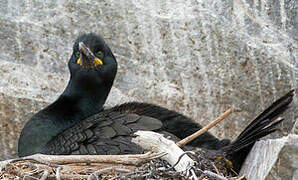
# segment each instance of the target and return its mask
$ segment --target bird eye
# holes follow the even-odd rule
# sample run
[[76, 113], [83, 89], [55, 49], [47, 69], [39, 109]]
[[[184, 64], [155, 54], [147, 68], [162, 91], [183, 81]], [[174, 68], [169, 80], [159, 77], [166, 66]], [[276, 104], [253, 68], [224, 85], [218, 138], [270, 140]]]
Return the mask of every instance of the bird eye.
[[78, 59], [80, 56], [80, 52], [78, 50], [75, 54], [75, 55]]
[[97, 57], [101, 59], [102, 59], [104, 55], [103, 52], [99, 51], [96, 53], [96, 55]]

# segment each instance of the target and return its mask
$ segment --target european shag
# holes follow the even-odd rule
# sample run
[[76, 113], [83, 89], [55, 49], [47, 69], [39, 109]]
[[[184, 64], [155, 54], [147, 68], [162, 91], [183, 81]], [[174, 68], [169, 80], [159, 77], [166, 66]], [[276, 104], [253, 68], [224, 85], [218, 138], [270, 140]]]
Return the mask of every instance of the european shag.
[[[199, 130], [201, 126], [185, 116], [178, 113], [156, 105], [135, 102], [127, 103], [108, 109], [102, 109], [112, 86], [117, 70], [117, 62], [110, 48], [100, 36], [92, 33], [79, 36], [76, 40], [73, 46], [73, 52], [68, 63], [70, 74], [70, 79], [66, 88], [56, 101], [34, 115], [25, 125], [20, 136], [18, 146], [18, 153], [20, 157], [37, 153], [50, 154], [124, 154], [137, 153], [141, 152], [141, 148], [131, 142], [131, 135], [138, 130], [150, 130], [168, 134], [181, 139]], [[214, 150], [227, 155], [226, 157], [237, 166], [241, 166], [246, 156], [256, 140], [276, 130], [276, 125], [281, 121], [273, 122], [279, 114], [284, 111], [292, 100], [294, 92], [293, 90], [274, 103], [249, 124], [245, 130], [231, 143], [228, 139], [220, 140], [216, 138], [208, 132], [202, 135], [190, 143], [191, 146]]]

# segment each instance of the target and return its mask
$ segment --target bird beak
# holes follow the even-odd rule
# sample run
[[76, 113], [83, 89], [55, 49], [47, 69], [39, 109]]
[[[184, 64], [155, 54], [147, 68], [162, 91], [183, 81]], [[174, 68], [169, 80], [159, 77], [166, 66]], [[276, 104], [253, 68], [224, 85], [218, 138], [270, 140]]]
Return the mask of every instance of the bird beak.
[[93, 68], [97, 66], [98, 65], [103, 65], [103, 64], [102, 60], [96, 57], [93, 53], [83, 42], [79, 42], [79, 47], [80, 57], [77, 61], [77, 63], [81, 65], [82, 67], [87, 68]]

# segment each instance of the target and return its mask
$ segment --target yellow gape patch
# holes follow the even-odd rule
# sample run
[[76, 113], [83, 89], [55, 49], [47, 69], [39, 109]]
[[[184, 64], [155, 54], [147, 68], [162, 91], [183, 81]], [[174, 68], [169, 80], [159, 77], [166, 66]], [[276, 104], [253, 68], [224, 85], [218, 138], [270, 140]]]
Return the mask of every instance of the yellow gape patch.
[[77, 64], [82, 65], [80, 57], [77, 61]]
[[[95, 58], [94, 61], [96, 66], [99, 65], [103, 65], [103, 64], [102, 60], [101, 60], [97, 58]], [[77, 61], [77, 64], [82, 65], [82, 64], [80, 57]]]
[[103, 65], [103, 64], [102, 60], [101, 60], [97, 58], [94, 59], [96, 67], [98, 65]]

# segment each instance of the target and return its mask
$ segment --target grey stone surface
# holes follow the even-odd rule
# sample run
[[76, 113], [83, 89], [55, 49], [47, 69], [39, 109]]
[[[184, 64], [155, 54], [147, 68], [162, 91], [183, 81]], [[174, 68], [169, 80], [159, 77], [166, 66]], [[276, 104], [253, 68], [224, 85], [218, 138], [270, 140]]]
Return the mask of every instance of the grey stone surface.
[[297, 179], [298, 163], [298, 135], [293, 134], [289, 134], [288, 136], [278, 139], [262, 140], [256, 143], [256, 144], [251, 151], [244, 164], [241, 170], [241, 174], [245, 174], [248, 180], [254, 180], [256, 179], [261, 180], [265, 179], [270, 180], [276, 179], [291, 180]]
[[[21, 127], [28, 119], [30, 115], [56, 99], [63, 90], [69, 77], [66, 63], [70, 57], [73, 40], [82, 32], [99, 32], [107, 39], [119, 63], [119, 71], [107, 103], [109, 106], [132, 100], [154, 103], [180, 112], [191, 117], [204, 125], [214, 119], [232, 105], [238, 110], [211, 131], [219, 137], [233, 138], [260, 112], [272, 102], [289, 90], [297, 87], [297, 59], [298, 55], [297, 5], [295, 0], [284, 1], [222, 0], [207, 1], [199, 0], [128, 0], [94, 1], [89, 0], [77, 1], [51, 1], [35, 0], [31, 1], [7, 0], [0, 0], [0, 92], [3, 96], [0, 107], [7, 107], [7, 116], [0, 123], [1, 128], [9, 122], [13, 128], [0, 130], [0, 147], [7, 150], [0, 152], [1, 159], [16, 156], [16, 140]], [[297, 118], [297, 98], [293, 106], [285, 115], [286, 119], [280, 132], [274, 135], [279, 136], [298, 129], [293, 127]], [[18, 118], [14, 117], [13, 112], [18, 113]]]

